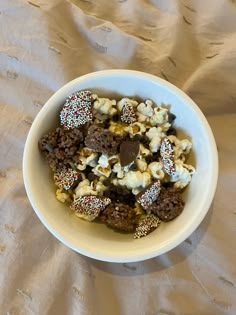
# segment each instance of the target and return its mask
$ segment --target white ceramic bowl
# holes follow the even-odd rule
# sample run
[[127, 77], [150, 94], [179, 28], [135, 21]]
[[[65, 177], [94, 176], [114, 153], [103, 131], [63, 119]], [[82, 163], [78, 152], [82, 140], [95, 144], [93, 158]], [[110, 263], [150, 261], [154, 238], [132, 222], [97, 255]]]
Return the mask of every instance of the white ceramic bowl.
[[[175, 86], [155, 76], [136, 71], [120, 70], [109, 70], [92, 73], [75, 79], [64, 86], [53, 95], [42, 108], [33, 123], [26, 141], [23, 160], [23, 174], [26, 191], [32, 206], [39, 218], [49, 231], [60, 241], [77, 252], [96, 259], [113, 262], [129, 262], [143, 260], [157, 256], [171, 250], [187, 238], [199, 225], [205, 216], [211, 204], [216, 188], [218, 173], [218, 156], [214, 137], [205, 117], [195, 103], [185, 94]], [[157, 103], [171, 104], [171, 112], [177, 116], [175, 125], [179, 130], [178, 135], [186, 135], [192, 139], [193, 147], [189, 161], [197, 168], [191, 183], [185, 192], [184, 197], [186, 204], [183, 213], [174, 220], [168, 223], [162, 223], [160, 227], [146, 237], [137, 240], [131, 235], [117, 233], [101, 224], [87, 222], [76, 217], [68, 207], [55, 199], [55, 187], [52, 179], [52, 175], [46, 162], [41, 155], [38, 149], [38, 140], [46, 133], [52, 130], [57, 125], [59, 111], [67, 96], [76, 91], [88, 88], [102, 96], [123, 96], [138, 97], [144, 99], [151, 99]]]

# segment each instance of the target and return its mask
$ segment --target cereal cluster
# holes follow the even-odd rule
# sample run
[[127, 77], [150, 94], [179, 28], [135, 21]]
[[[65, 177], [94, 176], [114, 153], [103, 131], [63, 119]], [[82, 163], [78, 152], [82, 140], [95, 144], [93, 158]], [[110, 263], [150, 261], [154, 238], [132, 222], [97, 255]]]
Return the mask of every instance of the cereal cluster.
[[180, 215], [184, 207], [184, 202], [182, 198], [182, 191], [190, 182], [195, 170], [193, 166], [185, 163], [193, 144], [187, 139], [180, 140], [177, 136], [177, 132], [173, 125], [176, 118], [170, 111], [168, 106], [155, 104], [150, 100], [146, 100], [140, 103], [133, 99], [125, 97], [117, 101], [107, 98], [101, 98], [88, 90], [76, 92], [66, 99], [59, 116], [61, 126], [43, 136], [39, 141], [39, 148], [53, 172], [54, 183], [57, 187], [56, 197], [59, 201], [68, 203], [70, 208], [78, 217], [88, 221], [100, 221], [116, 231], [134, 233], [134, 238], [144, 237], [157, 228], [162, 221], [170, 221]]

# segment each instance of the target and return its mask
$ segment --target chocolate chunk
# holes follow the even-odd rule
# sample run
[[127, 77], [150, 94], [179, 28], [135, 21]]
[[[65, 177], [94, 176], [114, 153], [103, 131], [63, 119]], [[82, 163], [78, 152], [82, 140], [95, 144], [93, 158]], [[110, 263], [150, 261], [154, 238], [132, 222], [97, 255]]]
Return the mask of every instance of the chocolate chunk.
[[136, 141], [140, 141], [141, 142], [143, 136], [139, 134], [135, 134], [132, 140]]
[[110, 185], [110, 181], [107, 177], [103, 182], [104, 187], [105, 186], [109, 186]]
[[151, 211], [155, 214], [163, 221], [170, 221], [180, 215], [183, 210], [184, 206], [184, 202], [182, 198], [180, 190], [175, 188], [176, 187], [170, 187], [166, 188], [162, 187], [159, 197], [158, 197], [157, 201], [152, 204]]
[[89, 173], [87, 177], [89, 181], [92, 181], [96, 179], [97, 177], [94, 173], [90, 172], [92, 173]]
[[148, 147], [150, 142], [150, 140], [146, 135], [142, 135], [144, 136], [141, 136], [140, 142], [144, 145]]
[[[135, 201], [135, 197], [127, 188], [123, 187], [119, 187], [119, 188], [110, 183], [109, 187], [108, 185], [106, 192], [105, 190], [103, 196], [106, 197], [110, 198], [112, 201], [113, 202], [121, 202], [123, 203], [131, 206], [134, 207]], [[103, 183], [104, 185], [104, 182]]]
[[137, 171], [138, 169], [137, 165], [135, 164], [137, 163], [133, 163], [129, 168], [130, 171]]
[[158, 197], [160, 193], [160, 181], [158, 180], [149, 185], [138, 194], [136, 195], [136, 199], [137, 201], [144, 209], [148, 209]]
[[170, 113], [168, 115], [168, 122], [171, 123], [176, 119], [176, 116], [174, 114]]
[[166, 131], [167, 136], [172, 135], [176, 136], [177, 134], [177, 132], [175, 128], [174, 127], [170, 127], [167, 131], [167, 133]]
[[123, 141], [120, 146], [120, 162], [122, 167], [128, 165], [134, 161], [137, 157], [139, 153], [139, 149], [140, 143], [137, 141]]
[[119, 114], [115, 114], [112, 118], [113, 121], [115, 122], [119, 121], [119, 117], [120, 119]]

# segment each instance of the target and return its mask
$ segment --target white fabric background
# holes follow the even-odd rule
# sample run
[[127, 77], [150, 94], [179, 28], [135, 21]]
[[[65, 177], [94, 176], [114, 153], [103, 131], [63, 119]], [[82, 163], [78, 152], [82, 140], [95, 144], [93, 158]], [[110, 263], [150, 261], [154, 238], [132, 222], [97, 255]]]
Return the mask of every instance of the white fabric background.
[[[152, 315], [202, 315], [236, 314], [236, 257], [235, 253], [236, 223], [236, 56], [236, 0], [76, 0], [72, 1], [48, 0], [0, 0], [0, 190], [0, 315], [77, 315], [98, 314], [127, 315], [131, 314]], [[220, 160], [220, 173], [216, 195], [210, 211], [198, 229], [182, 244], [167, 254], [144, 262], [125, 264], [115, 264], [96, 261], [79, 255], [58, 242], [44, 227], [34, 213], [26, 196], [22, 179], [22, 155], [27, 134], [34, 118], [47, 99], [59, 88], [71, 79], [92, 71], [111, 68], [124, 68], [145, 71], [165, 78], [185, 91], [200, 107], [207, 117], [216, 138]]]

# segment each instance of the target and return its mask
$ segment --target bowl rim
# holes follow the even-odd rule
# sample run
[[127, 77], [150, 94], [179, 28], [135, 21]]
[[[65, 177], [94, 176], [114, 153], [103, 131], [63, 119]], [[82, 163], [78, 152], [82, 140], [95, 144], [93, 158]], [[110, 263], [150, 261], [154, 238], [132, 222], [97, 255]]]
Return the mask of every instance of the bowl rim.
[[[200, 109], [193, 100], [180, 89], [171, 83], [164, 80], [154, 75], [139, 71], [133, 70], [117, 69], [115, 70], [102, 70], [86, 74], [72, 80], [64, 85], [54, 93], [47, 101], [41, 109], [34, 120], [26, 139], [23, 155], [23, 179], [27, 196], [33, 209], [40, 220], [47, 229], [52, 234], [65, 245], [77, 252], [91, 258], [103, 261], [120, 263], [123, 262], [134, 262], [141, 261], [155, 257], [167, 252], [176, 247], [192, 234], [200, 224], [206, 215], [210, 207], [215, 194], [218, 179], [219, 165], [217, 148], [214, 136], [210, 126], [206, 118]], [[74, 245], [59, 231], [52, 228], [36, 205], [33, 197], [28, 178], [29, 170], [27, 166], [30, 153], [30, 144], [33, 140], [34, 132], [34, 127], [40, 120], [41, 115], [48, 110], [49, 105], [57, 98], [71, 87], [80, 81], [96, 78], [97, 77], [102, 78], [108, 76], [125, 77], [133, 77], [137, 76], [140, 78], [158, 83], [171, 91], [182, 99], [186, 103], [192, 107], [200, 119], [209, 140], [211, 144], [212, 160], [211, 185], [208, 189], [208, 197], [205, 201], [201, 211], [192, 225], [186, 229], [173, 241], [165, 244], [161, 248], [143, 253], [144, 254], [133, 254], [128, 257], [123, 256], [119, 257], [107, 254], [96, 253]]]

